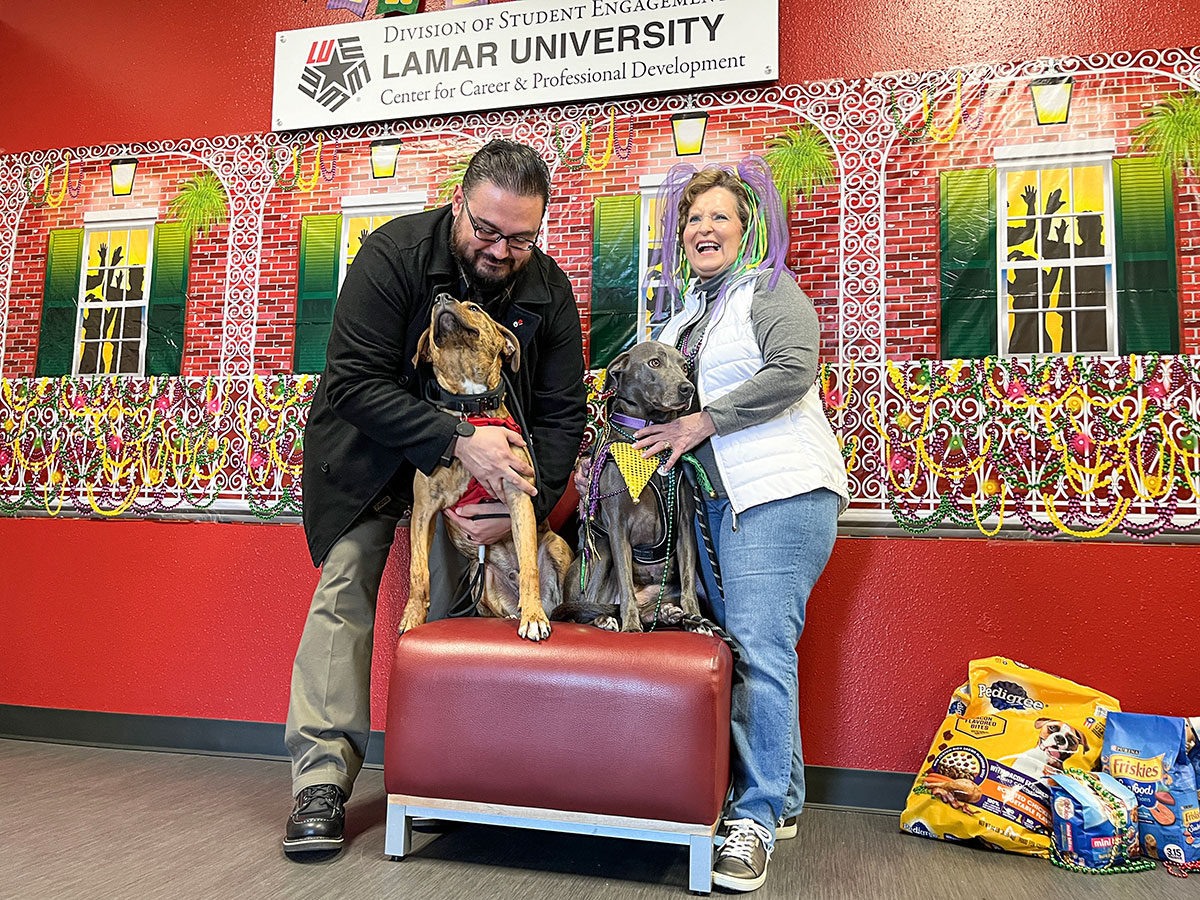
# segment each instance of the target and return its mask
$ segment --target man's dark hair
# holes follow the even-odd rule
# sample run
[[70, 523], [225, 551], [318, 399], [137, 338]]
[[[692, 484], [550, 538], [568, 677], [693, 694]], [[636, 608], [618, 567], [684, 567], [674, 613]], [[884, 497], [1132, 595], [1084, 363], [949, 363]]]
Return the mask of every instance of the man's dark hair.
[[508, 192], [520, 196], [541, 196], [544, 207], [548, 206], [550, 191], [550, 178], [547, 166], [541, 156], [531, 147], [514, 141], [503, 139], [494, 139], [481, 148], [472, 158], [463, 177], [462, 190], [467, 195], [477, 184], [487, 181]]

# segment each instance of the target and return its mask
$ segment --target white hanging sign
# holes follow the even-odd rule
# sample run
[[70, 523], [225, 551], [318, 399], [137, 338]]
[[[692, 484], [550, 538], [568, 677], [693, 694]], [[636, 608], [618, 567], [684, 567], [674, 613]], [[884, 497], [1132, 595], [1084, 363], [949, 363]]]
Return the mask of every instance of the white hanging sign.
[[287, 130], [652, 93], [666, 93], [774, 80], [778, 77], [778, 0], [526, 0], [277, 33], [273, 98], [273, 130]]

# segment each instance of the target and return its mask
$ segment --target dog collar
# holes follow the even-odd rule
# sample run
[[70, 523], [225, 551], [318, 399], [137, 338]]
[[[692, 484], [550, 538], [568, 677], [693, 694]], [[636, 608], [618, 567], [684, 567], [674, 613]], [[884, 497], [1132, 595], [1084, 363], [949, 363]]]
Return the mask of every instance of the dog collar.
[[425, 384], [425, 399], [442, 408], [469, 414], [480, 414], [496, 409], [502, 404], [505, 394], [503, 382], [490, 391], [473, 394], [458, 394], [445, 391], [434, 379]]
[[609, 420], [614, 424], [627, 428], [638, 429], [646, 427], [651, 424], [650, 420], [633, 417], [618, 413], [612, 413]]

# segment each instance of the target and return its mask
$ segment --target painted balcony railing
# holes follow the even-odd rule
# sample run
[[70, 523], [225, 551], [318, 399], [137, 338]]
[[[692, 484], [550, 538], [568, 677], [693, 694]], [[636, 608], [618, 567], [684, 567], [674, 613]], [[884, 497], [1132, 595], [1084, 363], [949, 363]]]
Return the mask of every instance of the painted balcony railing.
[[905, 362], [823, 368], [821, 381], [826, 410], [842, 444], [854, 500], [848, 521], [896, 527], [915, 534], [948, 529], [993, 535], [1007, 528], [1043, 537], [1066, 534], [1089, 539], [1118, 535], [1146, 539], [1163, 533], [1200, 535], [1200, 358], [1151, 356], [1108, 359], [1062, 357], [1028, 360], [998, 359]]
[[[855, 527], [962, 534], [1103, 537], [1200, 536], [1200, 358], [1147, 356], [1110, 359], [1077, 358], [956, 360], [824, 366], [820, 386], [828, 415], [842, 445], [853, 501], [844, 522]], [[317, 384], [313, 376], [278, 375], [244, 378], [22, 379], [0, 381], [0, 515], [256, 517], [265, 520], [292, 520], [299, 514], [304, 425]]]
[[94, 516], [186, 514], [198, 519], [227, 514], [271, 519], [299, 515], [303, 428], [317, 382], [313, 376], [265, 376], [261, 377], [53, 379], [3, 380], [0, 384], [0, 513], [76, 514]]

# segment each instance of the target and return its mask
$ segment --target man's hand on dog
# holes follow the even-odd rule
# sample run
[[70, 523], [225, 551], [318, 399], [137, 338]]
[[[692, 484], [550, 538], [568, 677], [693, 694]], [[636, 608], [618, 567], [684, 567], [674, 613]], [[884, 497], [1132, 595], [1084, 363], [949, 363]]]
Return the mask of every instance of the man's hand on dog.
[[660, 424], [652, 424], [635, 432], [636, 441], [633, 446], [636, 450], [641, 450], [643, 458], [650, 458], [668, 450], [671, 454], [661, 469], [668, 472], [683, 454], [691, 450], [716, 432], [710, 415], [705, 410], [681, 417], [671, 422]]
[[[502, 501], [464, 505], [457, 511], [452, 508], [443, 509], [443, 514], [457, 526], [470, 540], [480, 545], [490, 545], [509, 536], [511, 532], [511, 519], [508, 515], [507, 505]], [[475, 519], [477, 515], [489, 516], [489, 518]]]
[[455, 446], [454, 454], [475, 479], [496, 499], [505, 499], [505, 482], [532, 496], [536, 496], [537, 490], [533, 482], [534, 470], [527, 461], [517, 456], [510, 447], [526, 447], [523, 437], [504, 427], [485, 426], [477, 428], [470, 437], [459, 438]]

